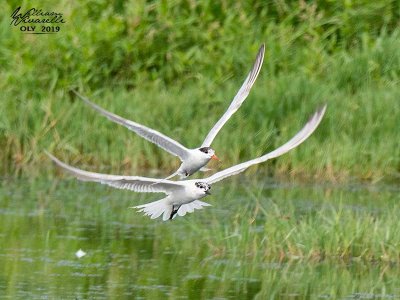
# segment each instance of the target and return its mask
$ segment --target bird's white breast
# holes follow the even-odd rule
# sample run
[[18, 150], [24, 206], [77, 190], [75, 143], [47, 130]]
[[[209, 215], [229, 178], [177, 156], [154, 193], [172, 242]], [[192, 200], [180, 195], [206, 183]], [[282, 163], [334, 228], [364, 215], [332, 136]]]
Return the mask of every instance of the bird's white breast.
[[170, 200], [171, 198], [171, 204], [178, 205], [186, 204], [204, 197], [206, 195], [203, 190], [202, 190], [195, 186], [195, 181], [191, 180], [189, 181], [184, 181], [184, 188], [171, 195]]
[[183, 162], [179, 170], [183, 173], [186, 172], [189, 174], [193, 174], [194, 173], [203, 167], [209, 162], [210, 158], [204, 153], [203, 153], [197, 149], [191, 149], [190, 154], [187, 159]]

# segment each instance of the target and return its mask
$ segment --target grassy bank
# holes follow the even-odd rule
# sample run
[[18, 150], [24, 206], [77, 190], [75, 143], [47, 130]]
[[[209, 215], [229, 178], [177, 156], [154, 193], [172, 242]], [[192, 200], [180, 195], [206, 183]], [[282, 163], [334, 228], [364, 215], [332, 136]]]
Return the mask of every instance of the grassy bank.
[[282, 144], [298, 130], [320, 103], [329, 103], [326, 117], [312, 138], [299, 148], [283, 157], [259, 167], [272, 175], [325, 180], [346, 180], [353, 177], [374, 181], [398, 178], [400, 170], [400, 111], [398, 82], [400, 74], [400, 32], [396, 30], [398, 9], [395, 2], [355, 5], [301, 3], [263, 5], [257, 2], [228, 11], [210, 1], [192, 6], [186, 2], [146, 4], [94, 1], [91, 5], [62, 2], [55, 7], [46, 2], [40, 5], [64, 12], [67, 22], [57, 37], [24, 35], [9, 26], [8, 17], [13, 9], [11, 3], [2, 13], [0, 53], [3, 66], [0, 75], [0, 110], [4, 113], [0, 123], [1, 175], [36, 175], [55, 171], [43, 154], [44, 148], [75, 165], [102, 171], [146, 175], [152, 175], [154, 170], [162, 169], [162, 174], [169, 174], [179, 164], [174, 158], [122, 128], [97, 115], [67, 91], [75, 87], [106, 109], [159, 130], [188, 146], [196, 147], [228, 105], [246, 75], [261, 42], [266, 42], [266, 57], [261, 73], [247, 101], [223, 129], [213, 145], [223, 162], [213, 168], [223, 168], [262, 154]]

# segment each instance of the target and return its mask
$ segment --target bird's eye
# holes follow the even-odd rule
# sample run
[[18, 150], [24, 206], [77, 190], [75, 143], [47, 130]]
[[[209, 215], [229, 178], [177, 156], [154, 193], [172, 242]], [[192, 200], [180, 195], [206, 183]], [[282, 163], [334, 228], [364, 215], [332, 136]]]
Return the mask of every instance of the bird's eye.
[[203, 147], [198, 149], [200, 150], [200, 151], [206, 154], [208, 154], [210, 149], [208, 148], [210, 147]]

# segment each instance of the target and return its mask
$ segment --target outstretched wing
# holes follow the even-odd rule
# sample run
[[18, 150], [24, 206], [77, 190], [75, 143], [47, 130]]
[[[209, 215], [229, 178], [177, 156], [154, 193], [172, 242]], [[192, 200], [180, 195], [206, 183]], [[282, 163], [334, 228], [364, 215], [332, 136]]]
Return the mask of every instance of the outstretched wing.
[[104, 174], [92, 172], [85, 171], [71, 166], [59, 160], [55, 157], [46, 151], [46, 153], [50, 158], [54, 162], [61, 167], [78, 179], [84, 181], [88, 181], [97, 182], [111, 186], [115, 188], [124, 189], [130, 190], [135, 192], [150, 193], [159, 193], [159, 192], [167, 194], [167, 195], [177, 190], [182, 188], [182, 185], [176, 182], [167, 180], [160, 181], [160, 179], [149, 178], [136, 176], [124, 176]]
[[209, 177], [204, 179], [204, 181], [210, 184], [223, 180], [223, 179], [237, 174], [244, 171], [250, 166], [264, 162], [270, 159], [278, 157], [286, 153], [292, 149], [296, 147], [306, 140], [315, 130], [318, 126], [321, 121], [326, 109], [326, 104], [322, 108], [318, 109], [316, 113], [312, 116], [303, 128], [290, 140], [286, 143], [275, 150], [258, 158], [236, 165], [219, 172]]
[[214, 126], [208, 134], [203, 143], [201, 147], [209, 147], [216, 136], [220, 130], [229, 119], [240, 107], [247, 97], [252, 87], [256, 80], [261, 68], [263, 62], [265, 49], [264, 43], [260, 48], [258, 52], [257, 56], [252, 69], [228, 108], [227, 110]]
[[112, 121], [125, 127], [134, 132], [145, 139], [155, 144], [166, 151], [174, 155], [179, 157], [182, 161], [188, 156], [189, 150], [178, 142], [157, 131], [135, 122], [128, 120], [110, 112], [93, 103], [87, 98], [83, 96], [73, 89], [72, 91], [80, 98], [89, 106]]

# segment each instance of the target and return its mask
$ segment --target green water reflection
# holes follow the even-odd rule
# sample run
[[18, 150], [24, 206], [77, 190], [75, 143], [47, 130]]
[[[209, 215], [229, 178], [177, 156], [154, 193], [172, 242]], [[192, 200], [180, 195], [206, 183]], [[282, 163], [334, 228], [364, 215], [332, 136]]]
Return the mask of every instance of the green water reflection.
[[[121, 191], [98, 185], [66, 180], [55, 182], [43, 180], [39, 181], [4, 181], [0, 191], [0, 299], [272, 299], [400, 299], [400, 270], [397, 261], [329, 258], [316, 260], [271, 256], [267, 255], [271, 239], [271, 232], [282, 230], [284, 236], [289, 236], [293, 226], [304, 226], [301, 220], [309, 224], [336, 208], [350, 213], [341, 215], [354, 217], [356, 228], [366, 218], [384, 219], [399, 211], [399, 190], [392, 186], [356, 186], [348, 187], [280, 185], [260, 180], [253, 183], [242, 181], [231, 182], [214, 189], [213, 196], [207, 199], [213, 206], [170, 222], [153, 221], [135, 212], [127, 207], [161, 198], [157, 195], [144, 195]], [[314, 248], [315, 240], [308, 241], [297, 235], [305, 250]], [[74, 254], [81, 248], [88, 254], [79, 259]], [[329, 239], [332, 232], [320, 231], [327, 236], [325, 243], [335, 243]], [[363, 245], [352, 244], [354, 254]], [[318, 231], [311, 231], [310, 226], [310, 240]], [[284, 228], [283, 222], [294, 222]]]

